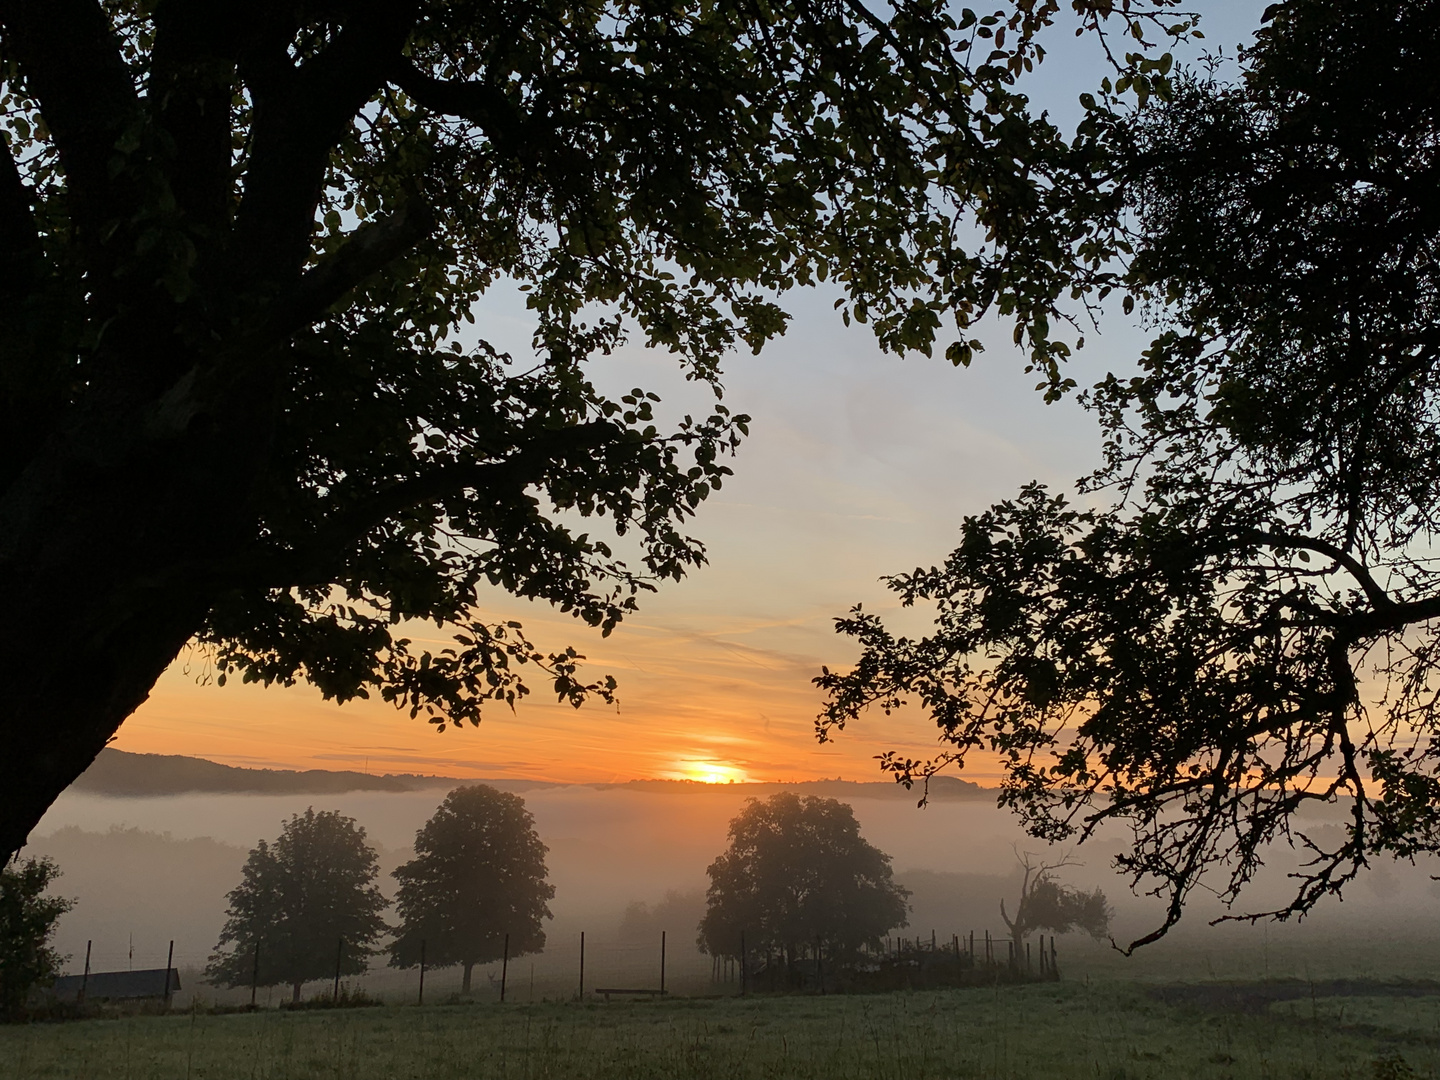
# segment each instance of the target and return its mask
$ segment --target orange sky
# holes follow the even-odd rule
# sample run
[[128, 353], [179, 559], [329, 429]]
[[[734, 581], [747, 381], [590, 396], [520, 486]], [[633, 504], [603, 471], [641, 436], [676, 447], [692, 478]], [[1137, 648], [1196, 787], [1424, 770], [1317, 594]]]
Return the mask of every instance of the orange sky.
[[[880, 778], [872, 757], [891, 748], [918, 755], [934, 751], [933, 730], [923, 718], [871, 718], [828, 746], [816, 745], [812, 725], [821, 700], [811, 681], [823, 664], [844, 665], [854, 651], [832, 631], [832, 619], [857, 601], [879, 610], [895, 608], [878, 577], [944, 558], [962, 514], [976, 512], [1034, 477], [1066, 485], [1096, 458], [1092, 422], [1071, 403], [1047, 407], [1040, 401], [1014, 350], [997, 344], [978, 370], [956, 371], [943, 362], [880, 356], [864, 330], [844, 330], [832, 316], [827, 298], [810, 296], [789, 334], [761, 357], [736, 357], [730, 365], [726, 401], [754, 416], [753, 435], [734, 463], [737, 476], [704, 506], [691, 528], [708, 546], [711, 563], [680, 585], [667, 585], [608, 640], [552, 610], [500, 596], [486, 598], [495, 617], [522, 619], [532, 640], [546, 649], [573, 643], [590, 658], [589, 671], [614, 673], [620, 681], [621, 707], [572, 709], [534, 696], [514, 714], [496, 707], [479, 729], [440, 733], [376, 700], [335, 707], [307, 687], [200, 686], [182, 661], [163, 677], [149, 701], [122, 728], [115, 745], [133, 751], [193, 754], [235, 764], [596, 781], [665, 776], [723, 779]], [[705, 407], [698, 389], [678, 379], [668, 359], [632, 348], [602, 374], [620, 386], [653, 386], [678, 410]], [[524, 319], [497, 299], [478, 321], [507, 348], [523, 343]], [[415, 636], [445, 640], [431, 626]]]

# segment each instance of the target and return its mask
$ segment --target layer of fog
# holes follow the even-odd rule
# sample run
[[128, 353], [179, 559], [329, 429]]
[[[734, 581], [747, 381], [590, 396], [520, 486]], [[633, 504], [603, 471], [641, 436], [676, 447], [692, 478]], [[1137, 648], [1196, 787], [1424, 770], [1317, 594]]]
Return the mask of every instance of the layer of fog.
[[[56, 891], [78, 900], [75, 910], [63, 918], [56, 941], [76, 971], [93, 941], [92, 968], [103, 970], [160, 966], [173, 938], [177, 967], [197, 972], [214, 946], [224, 918], [226, 892], [237, 884], [247, 851], [259, 838], [274, 838], [285, 818], [312, 805], [356, 817], [379, 852], [384, 890], [394, 889], [388, 872], [410, 857], [414, 834], [445, 794], [438, 790], [403, 794], [352, 793], [334, 796], [199, 795], [143, 799], [117, 799], [68, 793], [38, 827], [29, 850], [55, 857], [64, 873]], [[698, 984], [710, 969], [694, 950], [696, 912], [702, 909], [706, 867], [725, 847], [727, 822], [744, 805], [745, 790], [737, 785], [680, 795], [584, 787], [537, 789], [523, 793], [545, 844], [556, 894], [546, 954], [521, 970], [559, 979], [578, 960], [578, 934], [585, 930], [592, 982], [614, 968], [655, 966], [657, 929], [667, 930], [671, 982]], [[1404, 968], [1417, 957], [1416, 942], [1440, 941], [1432, 929], [1440, 902], [1432, 867], [1389, 863], [1368, 872], [1347, 891], [1345, 902], [1329, 901], [1302, 923], [1206, 926], [1219, 909], [1200, 895], [1173, 939], [1125, 960], [1107, 946], [1071, 934], [1061, 945], [1069, 970], [1175, 976], [1175, 957], [1185, 955], [1186, 975], [1299, 972], [1330, 961]], [[1017, 849], [1051, 860], [1058, 854], [1024, 837], [1009, 814], [983, 802], [935, 803], [922, 811], [902, 799], [857, 799], [853, 804], [865, 837], [891, 855], [896, 873], [913, 894], [909, 937], [1004, 933], [998, 902], [1018, 891]], [[1059, 872], [1073, 886], [1104, 888], [1116, 910], [1115, 937], [1122, 942], [1155, 926], [1156, 902], [1133, 896], [1109, 866], [1123, 839], [1117, 832], [1074, 853], [1078, 863]], [[1278, 850], [1274, 867], [1250, 894], [1252, 907], [1280, 901], [1295, 855]], [[375, 979], [395, 980], [377, 959]]]

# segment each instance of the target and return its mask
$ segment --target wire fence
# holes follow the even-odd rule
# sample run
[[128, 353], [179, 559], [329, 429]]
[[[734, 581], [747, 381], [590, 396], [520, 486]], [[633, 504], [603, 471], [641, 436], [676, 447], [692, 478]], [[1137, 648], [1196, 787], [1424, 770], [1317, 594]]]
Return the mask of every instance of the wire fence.
[[[596, 939], [579, 931], [550, 933], [544, 950], [475, 966], [468, 995], [464, 992], [461, 966], [392, 968], [383, 950], [372, 951], [363, 974], [331, 973], [303, 984], [302, 1001], [440, 1002], [467, 998], [519, 1003], [601, 998], [619, 995], [686, 996], [853, 989], [962, 984], [1003, 977], [1007, 980], [1058, 977], [1059, 953], [1053, 935], [1019, 944], [988, 931], [889, 937], [877, 947], [826, 965], [827, 950], [822, 939], [784, 952], [756, 947], [742, 956], [710, 956], [698, 951], [690, 934], [663, 932], [654, 940]], [[173, 1009], [207, 1006], [276, 1008], [292, 1001], [290, 986], [212, 986], [203, 973], [211, 954], [166, 941], [111, 938], [87, 942], [86, 955], [71, 955], [65, 974], [139, 971], [173, 967], [179, 976], [170, 998]], [[347, 946], [337, 942], [337, 961]]]

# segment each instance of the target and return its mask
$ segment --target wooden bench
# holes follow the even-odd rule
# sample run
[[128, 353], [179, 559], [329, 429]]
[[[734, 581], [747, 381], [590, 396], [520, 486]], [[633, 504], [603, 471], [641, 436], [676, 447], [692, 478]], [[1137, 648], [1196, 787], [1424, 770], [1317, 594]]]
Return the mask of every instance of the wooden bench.
[[636, 995], [667, 996], [669, 992], [665, 990], [649, 989], [619, 988], [597, 988], [592, 992], [604, 996], [605, 1000], [609, 1001], [611, 995]]

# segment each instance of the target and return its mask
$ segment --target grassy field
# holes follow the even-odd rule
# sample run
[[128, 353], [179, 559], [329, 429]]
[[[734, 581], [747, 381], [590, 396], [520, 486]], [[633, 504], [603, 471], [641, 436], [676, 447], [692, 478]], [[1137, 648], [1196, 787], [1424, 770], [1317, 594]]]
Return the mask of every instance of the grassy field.
[[1154, 987], [1095, 981], [871, 996], [722, 999], [579, 1004], [394, 1006], [349, 1010], [129, 1018], [0, 1028], [0, 1072], [17, 1080], [443, 1080], [447, 1078], [678, 1078], [996, 1078], [1276, 1078], [1393, 1080], [1440, 1075], [1440, 996], [1386, 996], [1381, 988], [1351, 988], [1343, 998], [1324, 989], [1279, 1001], [1201, 993], [1160, 1000]]

